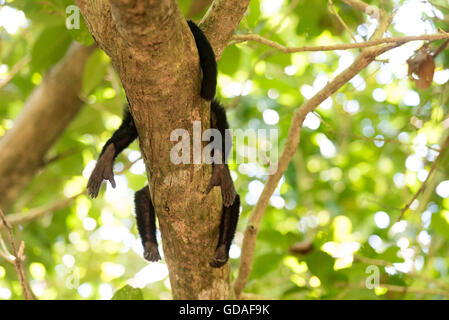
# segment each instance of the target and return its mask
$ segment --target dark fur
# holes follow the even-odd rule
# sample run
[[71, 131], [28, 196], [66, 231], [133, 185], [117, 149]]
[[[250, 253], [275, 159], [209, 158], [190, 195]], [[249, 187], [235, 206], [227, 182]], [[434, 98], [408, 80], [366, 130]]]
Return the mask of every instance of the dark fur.
[[[239, 216], [240, 198], [235, 191], [226, 161], [231, 145], [225, 151], [225, 139], [221, 139], [224, 152], [221, 164], [213, 164], [212, 177], [206, 190], [206, 194], [215, 186], [220, 186], [222, 191], [223, 205], [220, 227], [219, 239], [215, 253], [210, 265], [217, 268], [222, 266], [227, 262], [229, 250], [234, 236]], [[103, 148], [99, 158], [90, 178], [87, 186], [90, 195], [94, 198], [98, 195], [102, 180], [109, 180], [115, 188], [115, 183], [112, 170], [113, 162], [118, 154], [137, 138], [138, 134], [130, 110], [126, 108], [122, 124], [107, 142]], [[193, 22], [187, 21], [194, 37], [199, 52], [200, 64], [203, 74], [201, 95], [204, 99], [212, 101], [210, 106], [211, 120], [211, 127], [219, 130], [223, 137], [230, 134], [225, 130], [229, 128], [225, 111], [218, 101], [212, 100], [215, 95], [216, 87], [217, 68], [214, 53], [207, 39], [199, 28]], [[146, 186], [135, 193], [135, 205], [137, 225], [144, 249], [144, 258], [150, 261], [156, 261], [160, 259], [156, 237], [155, 212], [148, 187]]]
[[141, 237], [142, 244], [144, 248], [144, 258], [150, 261], [156, 261], [160, 259], [157, 242], [156, 235], [156, 228], [155, 211], [152, 202], [148, 186], [145, 186], [140, 190], [135, 193], [135, 204], [136, 218], [138, 230]]
[[137, 131], [134, 122], [134, 120], [127, 106], [124, 110], [124, 114], [122, 122], [120, 126], [117, 131], [115, 131], [113, 135], [105, 144], [100, 155], [101, 156], [105, 151], [107, 147], [110, 143], [114, 143], [115, 150], [114, 159], [122, 151], [132, 142], [137, 138]]
[[188, 24], [193, 35], [195, 40], [199, 55], [200, 64], [203, 74], [201, 89], [201, 97], [208, 101], [212, 100], [215, 95], [217, 82], [217, 66], [214, 52], [209, 42], [204, 34], [198, 26], [193, 22], [189, 20]]

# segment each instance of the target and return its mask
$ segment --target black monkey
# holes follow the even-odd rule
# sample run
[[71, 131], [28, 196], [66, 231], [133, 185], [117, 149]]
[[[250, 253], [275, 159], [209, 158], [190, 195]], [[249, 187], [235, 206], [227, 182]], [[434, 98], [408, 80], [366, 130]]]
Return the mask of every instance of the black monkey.
[[[212, 100], [215, 95], [217, 80], [217, 67], [214, 52], [209, 42], [199, 27], [191, 21], [187, 21], [194, 38], [199, 54], [199, 58], [203, 76], [200, 96], [206, 100], [210, 101], [211, 127], [219, 130], [222, 136], [221, 163], [213, 163], [212, 176], [206, 190], [207, 194], [215, 186], [221, 186], [223, 203], [219, 237], [213, 260], [210, 262], [210, 266], [217, 268], [223, 266], [229, 258], [229, 251], [235, 232], [239, 216], [240, 196], [236, 193], [226, 160], [230, 147], [225, 148], [225, 136], [230, 134], [225, 130], [229, 128], [225, 111], [218, 101]], [[87, 187], [89, 195], [93, 198], [97, 197], [102, 181], [108, 179], [114, 188], [115, 182], [112, 169], [114, 160], [118, 154], [137, 138], [138, 134], [131, 114], [126, 107], [122, 123], [118, 129], [106, 143], [103, 148], [96, 165], [89, 179]], [[155, 212], [148, 186], [146, 186], [135, 193], [135, 208], [137, 225], [144, 249], [144, 258], [149, 261], [156, 261], [160, 259], [156, 237]]]

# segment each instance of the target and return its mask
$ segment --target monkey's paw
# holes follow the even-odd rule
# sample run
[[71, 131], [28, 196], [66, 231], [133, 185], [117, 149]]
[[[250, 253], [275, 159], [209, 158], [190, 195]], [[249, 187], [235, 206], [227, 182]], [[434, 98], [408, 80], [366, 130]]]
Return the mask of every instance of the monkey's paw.
[[224, 245], [220, 245], [216, 250], [214, 255], [214, 259], [209, 263], [211, 267], [215, 268], [219, 268], [226, 264], [226, 263], [228, 260], [228, 255], [226, 251], [226, 246]]
[[108, 180], [111, 184], [114, 189], [116, 185], [114, 178], [113, 170], [114, 148], [107, 148], [104, 153], [100, 156], [94, 169], [90, 177], [87, 185], [88, 193], [92, 198], [97, 198], [101, 184], [103, 180]]
[[154, 262], [161, 260], [157, 245], [151, 242], [146, 242], [144, 247], [144, 257], [147, 261]]
[[220, 186], [221, 188], [222, 197], [223, 205], [226, 207], [230, 207], [234, 202], [235, 197], [236, 193], [231, 176], [229, 170], [226, 165], [222, 164], [217, 164], [213, 166], [212, 176], [210, 181], [206, 189], [206, 194], [208, 194], [214, 186]]

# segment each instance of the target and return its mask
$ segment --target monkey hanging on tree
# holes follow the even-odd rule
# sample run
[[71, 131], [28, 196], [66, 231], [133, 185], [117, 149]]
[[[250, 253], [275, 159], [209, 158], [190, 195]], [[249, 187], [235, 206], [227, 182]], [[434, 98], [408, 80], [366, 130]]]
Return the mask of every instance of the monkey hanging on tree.
[[[210, 108], [211, 119], [210, 124], [212, 129], [216, 129], [221, 133], [222, 143], [219, 157], [221, 161], [212, 163], [212, 176], [205, 193], [209, 193], [214, 186], [221, 187], [223, 203], [219, 238], [214, 257], [210, 263], [211, 267], [218, 268], [224, 265], [229, 258], [229, 251], [235, 232], [239, 217], [240, 201], [240, 196], [236, 193], [226, 160], [231, 147], [226, 145], [225, 141], [233, 141], [229, 139], [228, 124], [224, 108], [214, 99], [217, 81], [217, 66], [214, 52], [208, 40], [199, 27], [191, 21], [187, 22], [193, 35], [199, 54], [199, 60], [203, 75], [200, 95], [207, 101], [211, 101]], [[118, 129], [106, 143], [102, 150], [96, 165], [89, 179], [87, 186], [89, 194], [92, 198], [97, 197], [102, 181], [107, 179], [115, 189], [115, 182], [113, 172], [113, 163], [118, 154], [137, 138], [138, 134], [131, 114], [127, 106], [122, 123]], [[148, 185], [135, 193], [135, 208], [137, 225], [144, 249], [144, 258], [149, 261], [159, 261], [160, 257], [156, 236], [156, 216]]]

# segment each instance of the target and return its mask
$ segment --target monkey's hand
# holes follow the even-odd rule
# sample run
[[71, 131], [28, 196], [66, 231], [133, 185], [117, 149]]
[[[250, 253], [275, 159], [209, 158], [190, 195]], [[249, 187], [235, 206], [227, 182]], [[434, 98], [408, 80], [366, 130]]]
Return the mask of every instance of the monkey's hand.
[[111, 143], [105, 150], [102, 154], [98, 160], [96, 165], [90, 177], [87, 185], [88, 193], [92, 198], [96, 198], [99, 192], [100, 187], [103, 180], [109, 180], [113, 188], [116, 186], [113, 173], [113, 166], [115, 151], [115, 146]]
[[212, 175], [211, 179], [206, 189], [206, 194], [208, 194], [214, 186], [220, 186], [222, 194], [223, 204], [225, 207], [229, 207], [233, 204], [236, 194], [232, 179], [227, 164], [214, 164], [213, 166]]

